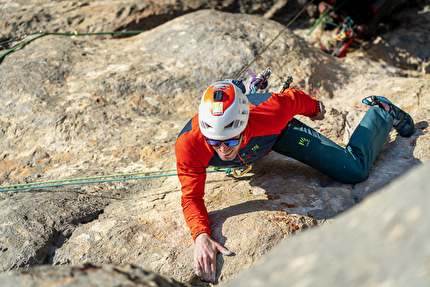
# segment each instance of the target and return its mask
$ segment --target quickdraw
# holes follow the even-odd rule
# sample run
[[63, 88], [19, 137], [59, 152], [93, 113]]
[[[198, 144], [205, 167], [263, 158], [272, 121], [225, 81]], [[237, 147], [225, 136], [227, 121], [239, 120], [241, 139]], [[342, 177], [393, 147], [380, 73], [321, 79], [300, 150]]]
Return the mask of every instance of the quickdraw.
[[270, 68], [267, 68], [266, 70], [256, 76], [255, 74], [250, 71], [247, 73], [254, 77], [253, 78], [251, 81], [249, 88], [250, 91], [249, 94], [253, 94], [259, 89], [263, 90], [267, 88], [268, 84], [268, 80], [271, 74], [271, 72]]
[[226, 173], [232, 173], [235, 178], [238, 178], [243, 176], [247, 173], [252, 169], [252, 165], [250, 165], [246, 168], [235, 168], [227, 169]]

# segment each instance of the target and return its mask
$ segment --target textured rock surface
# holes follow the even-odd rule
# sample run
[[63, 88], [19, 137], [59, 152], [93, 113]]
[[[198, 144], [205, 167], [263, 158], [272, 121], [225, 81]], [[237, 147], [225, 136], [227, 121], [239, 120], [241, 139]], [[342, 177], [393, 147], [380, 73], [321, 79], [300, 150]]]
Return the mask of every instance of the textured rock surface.
[[[196, 283], [198, 279], [194, 275], [192, 258], [193, 244], [189, 237], [189, 231], [186, 227], [179, 204], [180, 200], [179, 186], [176, 179], [170, 179], [157, 191], [141, 194], [130, 199], [111, 204], [98, 219], [76, 230], [65, 245], [58, 249], [53, 260], [55, 264], [78, 264], [84, 262], [99, 264], [106, 262], [113, 262], [118, 264], [131, 263], [153, 271], [171, 276], [182, 282]], [[218, 272], [221, 276], [219, 280], [223, 281], [230, 278], [245, 266], [250, 266], [282, 239], [292, 234], [312, 226], [325, 223], [325, 218], [317, 220], [309, 214], [319, 210], [325, 201], [318, 198], [313, 198], [314, 194], [311, 189], [306, 192], [302, 190], [296, 194], [292, 192], [293, 186], [288, 187], [289, 179], [284, 179], [286, 193], [265, 186], [264, 181], [249, 183], [249, 179], [244, 182], [218, 174], [211, 174], [208, 179], [206, 202], [210, 213], [214, 238], [228, 246], [236, 255], [232, 257], [219, 257]], [[273, 174], [271, 179], [266, 177], [265, 181], [276, 179], [279, 185], [283, 183]], [[352, 205], [351, 199], [348, 205]], [[327, 211], [332, 209], [328, 206]]]
[[[234, 77], [284, 28], [281, 24], [254, 16], [204, 10], [177, 18], [137, 36], [118, 39], [91, 37], [69, 37], [46, 36], [7, 56], [0, 65], [0, 185], [6, 185], [47, 180], [175, 168], [173, 144], [181, 128], [197, 110], [200, 95], [207, 85], [219, 78]], [[271, 66], [273, 74], [268, 90], [277, 90], [280, 80], [292, 75], [299, 88], [324, 101], [329, 113], [324, 121], [314, 123], [306, 118], [299, 118], [339, 144], [344, 144], [366, 109], [361, 103], [362, 97], [374, 94], [386, 96], [412, 115], [416, 123], [415, 133], [409, 138], [401, 138], [393, 130], [377, 159], [367, 180], [355, 185], [341, 184], [298, 162], [273, 153], [256, 163], [252, 172], [242, 179], [236, 179], [222, 173], [211, 173], [208, 177], [205, 199], [210, 213], [214, 238], [236, 253], [233, 257], [218, 257], [217, 283], [226, 283], [254, 264], [273, 247], [291, 235], [313, 226], [326, 226], [335, 217], [364, 199], [368, 195], [430, 158], [428, 121], [430, 117], [430, 87], [428, 74], [369, 59], [363, 49], [350, 54], [344, 59], [335, 59], [315, 49], [288, 29], [273, 44], [249, 69], [255, 73]], [[91, 263], [99, 265], [106, 263], [132, 264], [192, 285], [201, 285], [194, 273], [192, 258], [193, 243], [183, 218], [180, 206], [180, 186], [176, 177], [150, 179], [36, 189], [31, 192], [0, 192], [1, 217], [0, 222], [0, 267], [2, 271], [46, 263], [55, 265]], [[428, 22], [428, 12], [417, 13], [416, 20]], [[393, 33], [387, 36], [387, 42], [401, 41], [401, 37]], [[249, 82], [246, 73], [240, 77]], [[424, 28], [421, 33], [428, 35]]]
[[143, 1], [106, 1], [92, 0], [79, 2], [67, 0], [56, 3], [48, 3], [42, 0], [29, 1], [19, 0], [14, 2], [8, 1], [2, 2], [0, 39], [6, 39], [39, 31], [58, 32], [71, 32], [76, 31], [80, 33], [97, 32], [106, 32], [124, 30], [149, 30], [177, 17], [200, 9], [215, 9], [220, 11], [263, 15], [267, 18], [272, 18], [278, 14], [278, 21], [283, 22], [290, 20], [297, 14], [305, 3], [301, 1], [289, 1], [288, 7], [286, 1], [275, 1], [224, 0], [218, 1], [184, 0], [175, 1], [169, 0]]
[[100, 198], [95, 198], [90, 202], [83, 200], [82, 193], [78, 191], [73, 192], [71, 189], [69, 192], [64, 192], [46, 193], [48, 192], [11, 194], [3, 196], [0, 202], [0, 249], [1, 271], [8, 270], [51, 262], [54, 250], [62, 245], [66, 239], [72, 234], [77, 225], [91, 221], [95, 219], [102, 212], [108, 201]]
[[428, 207], [430, 196], [427, 177], [430, 172], [430, 163], [415, 169], [408, 174], [390, 184], [379, 192], [368, 197], [364, 202], [341, 215], [332, 223], [322, 228], [311, 230], [290, 238], [275, 248], [251, 269], [238, 276], [226, 286], [282, 286], [287, 282], [293, 286], [428, 286], [430, 282], [430, 249], [429, 236], [430, 224], [427, 219], [430, 214]]
[[66, 286], [70, 287], [91, 286], [100, 286], [115, 287], [119, 286], [154, 287], [181, 287], [190, 286], [178, 282], [170, 278], [161, 276], [149, 271], [146, 271], [131, 265], [125, 265], [119, 266], [112, 264], [105, 264], [101, 266], [94, 266], [90, 264], [76, 266], [64, 266], [55, 268], [55, 270], [49, 266], [42, 266], [36, 267], [26, 270], [22, 270], [0, 274], [0, 279], [3, 287], [29, 286]]

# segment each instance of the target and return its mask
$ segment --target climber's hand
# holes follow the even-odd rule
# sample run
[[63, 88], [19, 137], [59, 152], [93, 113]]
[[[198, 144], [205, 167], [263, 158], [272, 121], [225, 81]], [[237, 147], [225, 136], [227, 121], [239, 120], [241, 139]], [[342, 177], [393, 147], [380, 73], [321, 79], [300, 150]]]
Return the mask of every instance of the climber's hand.
[[319, 101], [319, 107], [320, 111], [317, 116], [310, 118], [312, 121], [319, 120], [323, 120], [325, 118], [325, 114], [326, 112], [325, 107], [323, 103], [324, 102]]
[[210, 237], [207, 233], [204, 233], [199, 235], [196, 239], [196, 244], [194, 252], [194, 260], [196, 268], [196, 273], [202, 281], [211, 282], [215, 282], [216, 270], [216, 256], [218, 252], [220, 252], [225, 255], [230, 255], [233, 253], [222, 246]]

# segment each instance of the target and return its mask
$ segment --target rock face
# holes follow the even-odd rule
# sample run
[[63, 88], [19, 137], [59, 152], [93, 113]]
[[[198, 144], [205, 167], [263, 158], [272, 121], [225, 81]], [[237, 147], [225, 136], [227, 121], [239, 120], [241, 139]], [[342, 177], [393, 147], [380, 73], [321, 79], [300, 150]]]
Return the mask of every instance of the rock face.
[[427, 204], [430, 199], [427, 176], [430, 172], [430, 164], [415, 169], [407, 175], [395, 181], [377, 193], [370, 196], [361, 204], [341, 215], [332, 223], [322, 228], [312, 230], [290, 238], [275, 248], [251, 269], [238, 276], [226, 286], [282, 286], [286, 282], [293, 286], [376, 286], [380, 285], [395, 286], [428, 286], [430, 282], [429, 260], [430, 250], [429, 236], [430, 224], [426, 219], [430, 214]]
[[79, 266], [63, 266], [55, 268], [54, 273], [51, 266], [41, 266], [27, 270], [21, 270], [14, 272], [0, 274], [0, 279], [3, 287], [28, 286], [67, 286], [71, 287], [88, 286], [105, 286], [109, 287], [120, 286], [147, 287], [183, 287], [190, 286], [177, 282], [170, 278], [161, 276], [141, 269], [131, 265], [116, 266], [112, 264], [105, 264], [101, 266], [93, 266], [90, 264], [86, 264]]
[[28, 34], [42, 30], [48, 32], [71, 32], [76, 31], [80, 33], [97, 32], [105, 32], [125, 30], [149, 30], [177, 17], [202, 9], [214, 9], [226, 12], [256, 14], [271, 18], [279, 13], [278, 21], [284, 22], [295, 16], [306, 2], [300, 1], [286, 1], [270, 1], [223, 0], [219, 1], [185, 0], [173, 1], [169, 0], [143, 1], [104, 1], [92, 0], [81, 2], [67, 0], [60, 3], [48, 3], [42, 0], [25, 1], [19, 0], [12, 3], [4, 3], [0, 14], [2, 21], [1, 25], [0, 40]]
[[0, 248], [1, 271], [9, 270], [52, 262], [52, 257], [56, 248], [60, 247], [64, 242], [73, 232], [77, 225], [93, 221], [102, 212], [108, 201], [104, 199], [95, 199], [90, 202], [80, 199], [80, 192], [71, 190], [68, 192], [56, 192], [52, 194], [47, 192], [11, 194], [4, 196], [0, 202], [1, 225], [0, 226]]
[[[210, 83], [218, 79], [239, 77], [248, 85], [250, 79], [246, 73], [239, 74], [284, 28], [281, 24], [256, 16], [204, 10], [179, 17], [140, 35], [128, 38], [69, 37], [45, 36], [6, 56], [0, 65], [0, 182], [2, 186], [60, 179], [140, 172], [175, 168], [174, 142], [181, 129], [196, 112], [201, 94]], [[378, 157], [369, 176], [364, 182], [353, 185], [339, 183], [300, 163], [274, 153], [257, 162], [251, 172], [240, 180], [220, 172], [209, 173], [207, 181], [205, 201], [208, 209], [214, 238], [236, 254], [231, 257], [218, 256], [216, 284], [224, 284], [259, 261], [273, 247], [294, 234], [315, 226], [330, 226], [335, 217], [362, 201], [367, 196], [430, 158], [428, 121], [430, 117], [429, 75], [421, 72], [409, 74], [398, 67], [366, 58], [361, 50], [343, 59], [335, 59], [314, 48], [288, 29], [248, 69], [257, 73], [270, 66], [273, 74], [267, 91], [276, 91], [281, 80], [291, 75], [298, 88], [324, 101], [328, 111], [326, 119], [315, 123], [304, 117], [298, 118], [343, 146], [366, 109], [360, 99], [371, 94], [384, 95], [412, 115], [416, 123], [415, 133], [409, 138], [402, 138], [393, 130]], [[34, 189], [27, 191], [0, 192], [0, 268], [2, 272], [43, 264], [55, 265], [54, 271], [61, 265], [80, 266], [86, 263], [101, 265], [108, 262], [117, 266], [129, 264], [171, 277], [180, 282], [192, 285], [203, 285], [194, 273], [192, 254], [193, 242], [183, 219], [180, 203], [180, 184], [175, 176], [108, 182]]]

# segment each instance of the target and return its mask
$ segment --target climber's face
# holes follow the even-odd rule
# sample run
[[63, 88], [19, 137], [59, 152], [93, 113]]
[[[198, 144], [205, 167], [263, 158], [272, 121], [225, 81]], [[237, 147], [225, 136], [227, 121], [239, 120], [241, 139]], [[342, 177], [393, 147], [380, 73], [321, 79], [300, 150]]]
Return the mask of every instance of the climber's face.
[[215, 151], [223, 161], [230, 161], [234, 159], [236, 155], [240, 148], [242, 141], [242, 134], [238, 135], [238, 136], [222, 141], [207, 139], [206, 140], [210, 146], [211, 145], [214, 149]]

